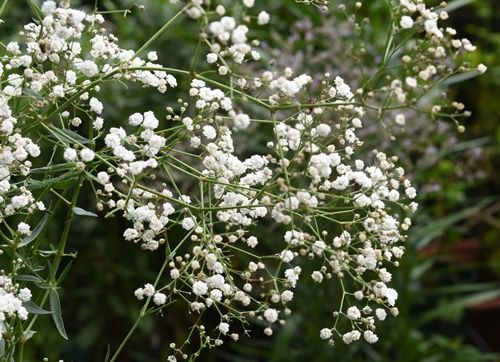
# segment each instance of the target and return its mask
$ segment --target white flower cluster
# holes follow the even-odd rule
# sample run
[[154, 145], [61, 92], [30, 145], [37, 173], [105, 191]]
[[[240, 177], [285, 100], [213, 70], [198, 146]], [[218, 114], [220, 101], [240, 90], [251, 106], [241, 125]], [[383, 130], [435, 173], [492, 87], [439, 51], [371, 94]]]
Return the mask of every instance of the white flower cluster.
[[[308, 72], [294, 74], [292, 67], [265, 67], [256, 78], [246, 60], [260, 60], [259, 41], [248, 39], [253, 21], [263, 27], [271, 18], [265, 10], [250, 16], [255, 1], [243, 0], [240, 13], [230, 15], [224, 5], [202, 0], [190, 0], [179, 13], [200, 20], [201, 44], [208, 46], [207, 63], [217, 65], [219, 82], [196, 71], [171, 70], [189, 78], [189, 102], [178, 99], [179, 109], [168, 106], [165, 113], [141, 109], [113, 128], [104, 122], [106, 108], [97, 95], [103, 81], [135, 82], [163, 93], [178, 81], [156, 62], [159, 56], [152, 50], [143, 61], [136, 52], [119, 48], [117, 38], [96, 27], [105, 22], [101, 15], [84, 13], [47, 0], [42, 6], [43, 19], [25, 26], [22, 44], [10, 42], [0, 64], [0, 130], [0, 222], [10, 215], [29, 214], [46, 208], [29, 190], [52, 181], [32, 181], [31, 160], [42, 153], [31, 137], [33, 128], [43, 135], [38, 141], [55, 147], [54, 161], [72, 176], [78, 175], [95, 190], [98, 210], [124, 217], [129, 223], [122, 237], [152, 251], [166, 247], [166, 260], [154, 284], [148, 283], [134, 292], [137, 299], [144, 302], [143, 313], [156, 313], [171, 303], [185, 303], [188, 312], [219, 315], [214, 337], [198, 324], [203, 346], [220, 346], [225, 336], [236, 340], [240, 337], [231, 324], [240, 323], [244, 328], [249, 317], [261, 320], [266, 335], [271, 336], [276, 325], [286, 323], [295, 289], [307, 284], [324, 287], [342, 285], [342, 304], [334, 313], [334, 321], [318, 332], [322, 340], [337, 338], [348, 344], [363, 338], [369, 343], [377, 343], [376, 322], [397, 314], [397, 291], [389, 286], [392, 278], [389, 266], [397, 267], [402, 256], [411, 214], [417, 209], [416, 191], [395, 158], [380, 150], [363, 150], [368, 112], [376, 108], [368, 103], [381, 93], [403, 103], [425, 88], [420, 86], [440, 72], [440, 62], [446, 62], [443, 38], [454, 31], [439, 29], [436, 20], [446, 18], [426, 8], [422, 2], [401, 1], [397, 19], [402, 30], [421, 25], [432, 43], [433, 61], [405, 58], [404, 78], [391, 80], [382, 93], [353, 89], [344, 78], [326, 73], [319, 82]], [[22, 303], [30, 299], [29, 289], [16, 290], [9, 278], [0, 279], [0, 313], [25, 319], [27, 315]], [[27, 220], [11, 228], [15, 246], [34, 233]], [[24, 106], [22, 122], [15, 112], [14, 102], [28, 92], [33, 99]], [[473, 49], [463, 38], [455, 48]], [[337, 321], [344, 317], [350, 324], [346, 331]], [[185, 351], [174, 346], [173, 360]], [[400, 114], [395, 121], [402, 127], [407, 120]], [[306, 1], [324, 8], [328, 1]], [[87, 116], [70, 116], [73, 109]], [[249, 133], [259, 127], [259, 138]], [[10, 184], [14, 178], [23, 182]], [[64, 179], [64, 173], [54, 179]], [[85, 34], [91, 35], [87, 44]]]
[[10, 319], [14, 318], [18, 318], [25, 321], [28, 317], [28, 312], [26, 307], [22, 304], [31, 301], [31, 291], [27, 288], [20, 288], [15, 284], [13, 284], [12, 280], [9, 276], [2, 275], [0, 278], [0, 324], [1, 328], [0, 333], [0, 341], [3, 337], [3, 333], [5, 332], [5, 322]]
[[206, 86], [204, 81], [195, 79], [191, 83], [191, 88], [189, 92], [190, 96], [197, 98], [196, 107], [197, 108], [202, 110], [207, 108], [212, 111], [217, 111], [220, 107], [222, 110], [229, 111], [232, 109], [232, 102], [230, 98], [226, 97], [223, 91], [219, 89], [212, 89]]
[[136, 297], [138, 300], [142, 300], [146, 297], [147, 298], [152, 298], [154, 304], [159, 306], [165, 304], [167, 300], [167, 296], [163, 293], [156, 291], [155, 290], [154, 286], [148, 283], [149, 284], [145, 284], [143, 288], [138, 288], [134, 293]]
[[[440, 26], [439, 22], [447, 20], [449, 16], [447, 12], [438, 8], [429, 8], [423, 1], [399, 0], [400, 5], [397, 9], [400, 17], [399, 24], [402, 31], [413, 29], [425, 35], [426, 41], [419, 41], [413, 48], [407, 47], [402, 58], [406, 75], [404, 81], [394, 80], [391, 86], [398, 101], [404, 103], [409, 93], [417, 91], [426, 91], [438, 75], [445, 73], [445, 69], [450, 66], [448, 57], [455, 57], [460, 51], [471, 52], [476, 49], [467, 38], [457, 39], [453, 37], [458, 33], [453, 28]], [[424, 54], [426, 53], [431, 55], [417, 59], [410, 54]]]
[[313, 80], [309, 75], [303, 74], [296, 77], [292, 78], [293, 72], [291, 68], [285, 68], [284, 75], [274, 79], [273, 74], [268, 71], [261, 76], [265, 81], [269, 81], [269, 85], [270, 89], [278, 91], [278, 93], [270, 97], [270, 101], [273, 103], [277, 103], [282, 98], [292, 98], [298, 93], [308, 84]]
[[[190, 240], [203, 242], [204, 247], [195, 245], [190, 252], [169, 264], [171, 281], [162, 288], [176, 291], [184, 282], [191, 286], [190, 310], [200, 313], [213, 309], [219, 311], [225, 305], [234, 305], [235, 309], [221, 316], [220, 334], [228, 334], [231, 319], [242, 319], [248, 312], [266, 321], [265, 334], [272, 335], [274, 323], [290, 314], [287, 304], [293, 300], [294, 292], [300, 282], [306, 283], [300, 264], [308, 262], [318, 266], [311, 276], [315, 283], [333, 282], [354, 274], [357, 289], [350, 291], [353, 303], [360, 299], [371, 305], [380, 305], [396, 315], [397, 292], [388, 286], [392, 277], [385, 266], [398, 263], [405, 249], [399, 244], [405, 240], [404, 232], [411, 224], [409, 217], [401, 219], [399, 207], [409, 213], [416, 211], [417, 203], [406, 204], [406, 200], [415, 197], [415, 190], [404, 176], [404, 171], [395, 165], [396, 159], [375, 150], [372, 164], [353, 157], [362, 143], [356, 131], [362, 127], [363, 108], [345, 104], [341, 99], [353, 97], [350, 87], [339, 77], [325, 90], [341, 101], [333, 109], [299, 113], [282, 121], [274, 120], [267, 146], [270, 152], [265, 155], [254, 155], [244, 160], [237, 157], [232, 134], [221, 116], [213, 115], [220, 109], [214, 106], [206, 116], [207, 110], [197, 107], [199, 114], [181, 119], [189, 139], [188, 149], [195, 143], [202, 160], [197, 171], [193, 154], [189, 174], [199, 175], [199, 184], [211, 188], [210, 208], [203, 212], [196, 208], [189, 208], [181, 222], [182, 228], [190, 233]], [[234, 261], [228, 251], [244, 248], [257, 249], [262, 238], [250, 232], [252, 226], [271, 222], [283, 225], [285, 229], [281, 250], [270, 260], [280, 260], [285, 269], [272, 272], [273, 262], [263, 262], [264, 256], [256, 256], [241, 274], [242, 284], [237, 284], [231, 270]], [[373, 343], [378, 339], [372, 310], [386, 311], [382, 308], [339, 310], [336, 314], [357, 321], [357, 328], [341, 339], [349, 344], [363, 334], [368, 342]], [[270, 274], [269, 280], [278, 288], [269, 288], [266, 293], [253, 294], [253, 286], [263, 272]], [[335, 209], [325, 211], [333, 202], [344, 211], [344, 223], [335, 218]], [[333, 111], [339, 121], [334, 126], [325, 122]], [[341, 225], [344, 231], [330, 236], [331, 225]], [[201, 89], [206, 84], [194, 80], [191, 87]], [[214, 223], [223, 226], [224, 233], [213, 227]], [[332, 336], [333, 327], [329, 334], [323, 331], [321, 337]], [[196, 198], [210, 197], [203, 193]], [[314, 227], [312, 219], [320, 220]]]
[[[91, 81], [96, 78], [114, 77], [132, 81], [139, 81], [145, 85], [157, 88], [160, 92], [164, 92], [168, 86], [176, 87], [176, 79], [169, 74], [160, 70], [134, 70], [138, 68], [159, 68], [157, 64], [146, 62], [135, 55], [133, 51], [121, 49], [117, 44], [117, 38], [93, 29], [104, 22], [102, 15], [89, 15], [82, 11], [59, 6], [53, 1], [46, 1], [41, 8], [44, 16], [41, 22], [28, 24], [20, 35], [24, 38], [24, 43], [11, 42], [7, 44], [8, 56], [4, 56], [0, 65], [0, 75], [8, 80], [0, 85], [0, 141], [2, 146], [0, 153], [0, 201], [3, 210], [1, 218], [22, 212], [32, 213], [36, 210], [46, 210], [42, 201], [36, 201], [31, 192], [24, 185], [19, 187], [10, 183], [11, 176], [29, 176], [32, 163], [29, 159], [37, 157], [41, 154], [40, 148], [33, 140], [26, 136], [28, 130], [40, 123], [40, 107], [47, 107], [50, 111], [51, 102], [62, 103], [68, 98], [97, 115], [103, 113], [103, 104], [96, 98], [89, 95]], [[24, 115], [27, 123], [20, 125], [9, 104], [16, 97], [20, 97], [25, 90], [40, 100], [36, 103], [29, 103]], [[162, 139], [146, 130], [154, 128], [148, 118], [143, 125], [146, 129], [143, 133], [142, 140], [149, 143], [144, 148], [144, 155], [154, 155], [163, 146]], [[86, 163], [93, 161], [96, 153], [83, 145], [79, 151], [69, 145], [64, 151], [63, 157], [66, 161], [73, 162], [82, 161]], [[90, 40], [91, 49], [86, 59], [82, 55], [84, 32], [95, 34]], [[137, 172], [150, 165], [146, 161], [124, 166], [127, 171]], [[69, 111], [60, 113], [69, 126], [78, 127], [81, 123], [80, 118], [68, 119]], [[117, 148], [113, 150], [126, 161], [132, 161], [135, 157], [123, 148]], [[93, 122], [95, 130], [100, 130], [103, 126], [103, 119], [97, 116]], [[20, 234], [29, 235], [29, 225], [18, 228]], [[57, 133], [52, 135], [67, 142], [63, 135]], [[98, 91], [100, 87], [94, 87], [92, 91]]]

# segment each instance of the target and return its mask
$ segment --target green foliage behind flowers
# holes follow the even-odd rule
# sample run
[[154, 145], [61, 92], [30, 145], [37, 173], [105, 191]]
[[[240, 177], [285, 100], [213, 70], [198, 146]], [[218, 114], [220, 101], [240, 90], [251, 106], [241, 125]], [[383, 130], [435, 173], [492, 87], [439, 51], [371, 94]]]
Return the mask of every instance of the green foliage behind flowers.
[[[435, 13], [410, 1], [385, 1], [332, 3], [283, 0], [267, 4], [246, 0], [242, 1], [151, 1], [141, 6], [131, 2], [98, 1], [80, 5], [89, 15], [49, 2], [3, 2], [4, 71], [2, 76], [3, 132], [19, 135], [30, 158], [20, 155], [2, 171], [14, 186], [4, 199], [3, 246], [4, 292], [25, 304], [6, 316], [3, 335], [4, 359], [37, 360], [46, 355], [50, 360], [171, 360], [201, 356], [201, 360], [327, 360], [333, 358], [355, 360], [484, 360], [491, 358], [468, 346], [439, 319], [455, 319], [470, 304], [497, 296], [497, 284], [477, 284], [444, 294], [437, 305], [431, 285], [446, 283], [436, 259], [418, 257], [420, 249], [438, 239], [460, 239], [465, 232], [455, 227], [491, 205], [495, 199], [477, 195], [473, 206], [467, 204], [474, 186], [486, 179], [476, 163], [478, 146], [494, 153], [491, 139], [457, 139], [470, 113], [445, 92], [452, 83], [484, 72], [483, 58], [469, 41], [444, 29], [448, 15], [437, 8]], [[415, 192], [406, 175], [419, 187], [422, 206], [413, 223], [406, 216], [415, 211]], [[2, 148], [20, 148], [19, 140], [2, 136]], [[29, 4], [34, 23], [20, 36], [16, 33], [30, 20], [25, 5]], [[25, 80], [20, 84], [10, 75], [23, 74]], [[465, 2], [450, 3], [450, 11]], [[462, 300], [454, 296], [474, 291]]]

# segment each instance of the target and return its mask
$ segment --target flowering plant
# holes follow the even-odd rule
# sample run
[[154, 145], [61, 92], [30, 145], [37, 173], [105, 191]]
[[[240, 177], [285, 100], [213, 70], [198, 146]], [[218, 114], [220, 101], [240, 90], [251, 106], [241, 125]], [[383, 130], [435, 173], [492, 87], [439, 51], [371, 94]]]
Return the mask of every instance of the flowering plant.
[[[318, 337], [330, 343], [377, 342], [376, 325], [390, 315], [397, 316], [397, 291], [390, 287], [391, 269], [398, 266], [413, 213], [417, 210], [416, 191], [394, 155], [365, 145], [366, 125], [382, 124], [389, 134], [416, 114], [452, 119], [462, 132], [461, 118], [468, 116], [462, 104], [428, 96], [446, 80], [460, 72], [485, 72], [484, 64], [474, 69], [458, 60], [461, 52], [475, 50], [469, 40], [455, 38], [456, 30], [439, 25], [449, 16], [443, 7], [429, 8], [421, 1], [402, 0], [385, 2], [391, 17], [386, 40], [375, 67], [341, 75], [330, 71], [296, 74], [293, 68], [269, 60], [273, 53], [254, 36], [254, 29], [272, 27], [272, 15], [250, 0], [237, 1], [230, 9], [228, 1], [169, 1], [177, 13], [137, 51], [121, 48], [117, 37], [105, 29], [104, 14], [73, 9], [67, 1], [45, 1], [40, 6], [29, 0], [36, 18], [19, 33], [21, 40], [8, 42], [2, 48], [0, 67], [0, 184], [2, 257], [10, 262], [0, 277], [0, 314], [3, 358], [22, 357], [24, 346], [33, 336], [38, 316], [50, 313], [61, 336], [66, 338], [58, 291], [72, 264], [66, 263], [66, 243], [75, 217], [123, 217], [129, 225], [123, 232], [123, 241], [148, 252], [165, 252], [164, 262], [154, 280], [147, 280], [132, 293], [143, 305], [135, 323], [108, 358], [114, 362], [144, 317], [164, 313], [174, 303], [197, 316], [183, 344], [171, 343], [169, 361], [198, 357], [202, 349], [220, 346], [227, 337], [236, 340], [251, 331], [250, 321], [259, 324], [268, 337], [291, 315], [294, 290], [300, 282], [339, 289], [339, 301], [332, 301], [332, 317], [318, 328]], [[158, 111], [138, 109], [114, 127], [98, 94], [111, 83], [140, 85], [147, 91], [178, 98], [177, 106]], [[152, 46], [175, 21], [198, 22], [200, 39], [187, 69], [164, 67]], [[351, 54], [362, 64], [367, 51], [362, 29], [369, 31], [369, 19], [363, 17], [361, 2], [338, 5], [322, 1], [297, 1], [297, 10], [310, 4], [325, 12], [347, 14], [355, 37], [345, 44], [356, 44]], [[67, 210], [58, 241], [52, 244], [44, 236], [48, 224], [59, 210]], [[89, 189], [95, 197], [96, 213], [78, 207], [80, 191]], [[250, 139], [257, 130], [266, 136], [252, 146], [234, 141]], [[203, 321], [206, 314], [217, 317], [216, 326], [209, 326]], [[303, 275], [305, 269], [314, 269], [310, 275]]]

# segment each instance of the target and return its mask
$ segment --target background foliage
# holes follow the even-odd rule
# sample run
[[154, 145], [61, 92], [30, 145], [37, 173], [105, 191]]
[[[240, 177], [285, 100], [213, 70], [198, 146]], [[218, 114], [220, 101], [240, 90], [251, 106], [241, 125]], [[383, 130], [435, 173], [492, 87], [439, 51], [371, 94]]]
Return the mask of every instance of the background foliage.
[[[500, 317], [500, 249], [497, 244], [500, 233], [500, 192], [498, 160], [500, 155], [500, 113], [498, 98], [500, 91], [500, 4], [494, 0], [457, 0], [450, 3], [453, 27], [479, 47], [470, 62], [483, 62], [490, 67], [486, 76], [470, 79], [456, 79], [450, 90], [458, 100], [466, 104], [473, 114], [466, 124], [467, 130], [464, 134], [456, 134], [453, 125], [435, 121], [431, 129], [428, 122], [408, 136], [401, 135], [401, 146], [411, 150], [411, 171], [416, 185], [421, 185], [420, 200], [421, 206], [400, 271], [396, 274], [395, 287], [399, 292], [400, 316], [384, 324], [379, 331], [381, 342], [375, 345], [360, 344], [330, 348], [317, 337], [317, 327], [324, 318], [328, 301], [335, 299], [337, 290], [297, 290], [293, 308], [300, 311], [271, 339], [262, 336], [227, 345], [218, 351], [205, 351], [204, 361], [297, 361], [305, 359], [312, 361], [340, 360], [359, 361], [465, 361], [498, 360], [500, 341], [497, 328]], [[79, 217], [70, 232], [69, 251], [79, 252], [61, 292], [65, 323], [70, 341], [63, 343], [49, 316], [41, 316], [37, 331], [44, 338], [36, 338], [26, 361], [36, 361], [35, 356], [45, 355], [51, 360], [96, 361], [104, 358], [109, 344], [113, 347], [123, 339], [122, 332], [128, 330], [141, 306], [131, 297], [135, 287], [153, 278], [162, 261], [161, 255], [141, 252], [124, 241], [121, 236], [125, 227], [119, 219], [108, 219], [104, 223], [92, 218]], [[163, 0], [142, 1], [146, 8], [142, 11], [133, 0], [99, 0], [99, 8], [110, 12], [107, 27], [123, 39], [122, 47], [139, 48], [172, 14], [168, 2]], [[181, 341], [185, 338], [188, 315], [171, 309], [168, 314], [142, 324], [123, 355], [123, 361], [151, 361], [159, 355], [167, 355], [166, 341]], [[115, 85], [109, 88], [104, 99], [108, 118], [119, 124], [140, 105], [149, 109], [175, 102], [175, 96], [152, 95], [145, 104], [139, 88], [125, 89]], [[189, 44], [196, 44], [197, 32], [184, 23], [174, 26], [155, 43], [161, 61], [173, 67], [181, 66], [194, 50]], [[278, 28], [322, 27], [327, 30], [331, 24], [323, 23], [316, 9], [308, 8], [299, 14], [293, 12], [292, 0], [266, 3], [280, 14]], [[334, 58], [309, 59], [306, 52], [312, 46], [322, 50], [335, 48], [335, 43], [298, 37], [294, 40], [284, 39], [297, 63], [308, 61], [307, 66], [323, 69], [342, 67]], [[9, 1], [5, 10], [9, 21], [0, 25], [1, 40], [15, 37], [15, 32], [31, 16], [24, 1]], [[382, 28], [384, 17], [382, 0], [367, 1], [362, 11], [373, 18], [374, 29]], [[91, 193], [83, 192], [79, 204], [88, 210], [95, 208]], [[271, 46], [282, 40], [276, 32], [258, 34]], [[48, 238], [60, 227], [49, 224]], [[375, 34], [372, 43], [375, 48], [382, 37]], [[87, 1], [80, 4], [92, 8], [95, 1]], [[131, 13], [114, 12], [129, 8]]]

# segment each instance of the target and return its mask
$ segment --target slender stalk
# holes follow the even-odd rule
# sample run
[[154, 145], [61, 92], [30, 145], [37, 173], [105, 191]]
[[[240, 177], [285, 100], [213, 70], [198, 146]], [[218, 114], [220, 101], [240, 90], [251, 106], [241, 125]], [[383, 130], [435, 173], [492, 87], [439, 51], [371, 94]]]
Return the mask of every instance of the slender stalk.
[[172, 24], [181, 14], [185, 11], [186, 7], [184, 7], [177, 13], [158, 30], [148, 41], [142, 45], [140, 49], [137, 50], [131, 60], [135, 59], [137, 57], [150, 45]]
[[[122, 342], [113, 355], [110, 360], [110, 362], [112, 362], [116, 361], [119, 355], [125, 346], [129, 339], [130, 339], [134, 332], [137, 328], [139, 326], [140, 322], [144, 316], [143, 312], [144, 310], [144, 306], [139, 316], [136, 320], [134, 324], [131, 328]], [[147, 305], [146, 303], [145, 306]]]
[[53, 263], [52, 272], [52, 281], [55, 282], [56, 280], [56, 274], [61, 261], [64, 254], [65, 247], [68, 237], [74, 214], [73, 209], [76, 205], [81, 188], [83, 184], [83, 175], [84, 174], [80, 175], [75, 188], [68, 211], [63, 231], [60, 240], [57, 252], [55, 259]]
[[4, 11], [7, 4], [9, 0], [4, 0], [2, 3], [2, 4], [0, 8], [0, 16], [2, 15], [3, 11]]
[[[58, 250], [54, 261], [52, 267], [52, 271], [50, 277], [50, 283], [56, 286], [57, 282], [56, 278], [58, 269], [62, 258], [64, 254], [64, 251], [67, 240], [72, 222], [73, 216], [73, 209], [76, 205], [78, 198], [83, 182], [83, 173], [79, 178], [74, 190], [72, 199], [68, 211], [65, 224], [60, 238], [59, 243]], [[39, 304], [42, 309], [45, 303], [46, 302], [50, 292], [50, 289], [46, 289], [45, 293], [43, 294], [41, 302]], [[25, 331], [25, 333], [29, 332], [35, 323], [39, 315], [35, 314], [32, 319]]]
[[[150, 298], [148, 298], [142, 308], [138, 317], [117, 349], [110, 360], [110, 362], [114, 362], [116, 360], [123, 349], [132, 336], [135, 331], [146, 314], [146, 312], [150, 302]], [[156, 288], [160, 278], [168, 263], [170, 259], [168, 256], [165, 259], [165, 260], [155, 281], [154, 286]]]
[[[123, 349], [132, 336], [135, 331], [146, 314], [151, 298], [152, 297], [148, 297], [144, 305], [141, 309], [140, 314], [127, 334], [115, 352], [109, 362], [117, 361], [116, 360]], [[185, 236], [173, 250], [170, 250], [167, 242], [167, 246], [169, 253], [165, 255], [165, 260], [153, 284], [155, 289], [156, 289], [162, 275], [166, 268], [168, 264], [172, 259], [176, 252], [182, 245], [190, 236], [193, 233], [191, 232]]]

